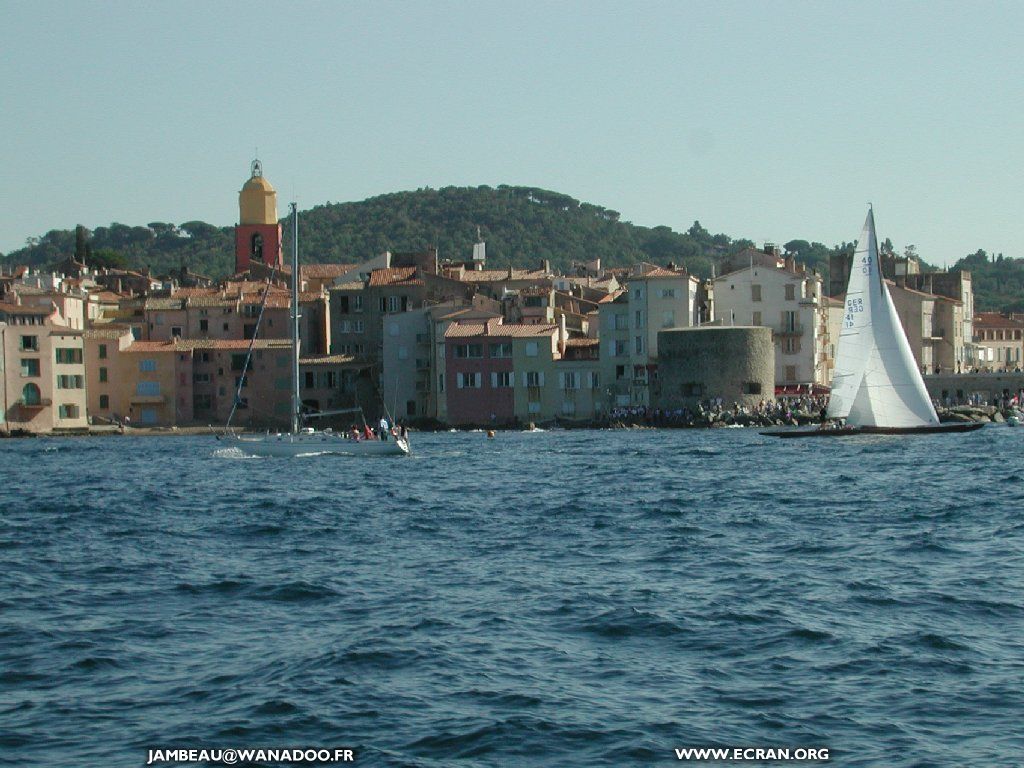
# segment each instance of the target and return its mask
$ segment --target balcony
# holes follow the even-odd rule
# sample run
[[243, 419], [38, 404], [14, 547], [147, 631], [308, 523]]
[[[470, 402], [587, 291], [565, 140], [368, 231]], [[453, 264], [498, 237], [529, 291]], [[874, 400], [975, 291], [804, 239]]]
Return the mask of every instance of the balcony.
[[28, 403], [24, 398], [20, 398], [14, 402], [12, 406], [27, 409], [40, 409], [52, 406], [52, 400], [49, 398], [42, 398]]
[[129, 401], [133, 404], [146, 405], [161, 405], [165, 403], [165, 397], [162, 395], [146, 395], [132, 394]]

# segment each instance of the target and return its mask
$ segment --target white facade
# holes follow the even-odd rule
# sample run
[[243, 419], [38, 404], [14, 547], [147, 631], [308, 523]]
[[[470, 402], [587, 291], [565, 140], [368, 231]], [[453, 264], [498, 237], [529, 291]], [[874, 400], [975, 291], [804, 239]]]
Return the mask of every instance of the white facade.
[[723, 325], [772, 327], [776, 350], [776, 385], [830, 384], [832, 359], [830, 354], [828, 312], [823, 301], [821, 276], [781, 263], [776, 267], [756, 264], [716, 278], [714, 284], [716, 319]]

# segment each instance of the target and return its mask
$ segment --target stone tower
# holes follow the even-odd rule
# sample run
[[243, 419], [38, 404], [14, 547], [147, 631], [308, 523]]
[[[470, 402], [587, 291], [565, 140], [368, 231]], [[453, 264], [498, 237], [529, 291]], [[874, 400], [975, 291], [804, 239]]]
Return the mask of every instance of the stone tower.
[[254, 160], [251, 167], [251, 177], [243, 186], [239, 194], [239, 222], [236, 228], [236, 252], [235, 273], [242, 272], [248, 269], [251, 262], [258, 262], [268, 265], [282, 265], [282, 230], [278, 220], [276, 192], [272, 186], [262, 175], [262, 167], [258, 160]]

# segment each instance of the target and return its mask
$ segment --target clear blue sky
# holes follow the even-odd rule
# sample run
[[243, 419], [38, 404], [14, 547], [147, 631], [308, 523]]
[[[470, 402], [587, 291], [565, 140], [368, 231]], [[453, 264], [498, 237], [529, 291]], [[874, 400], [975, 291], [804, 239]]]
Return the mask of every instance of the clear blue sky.
[[237, 195], [256, 147], [283, 206], [294, 195], [302, 208], [427, 186], [520, 184], [543, 187], [621, 211], [624, 220], [685, 230], [696, 219], [713, 232], [781, 243], [797, 238], [833, 243], [858, 237], [868, 201], [874, 202], [880, 234], [940, 265], [978, 248], [1024, 257], [1021, 172], [1024, 141], [1024, 3], [926, 2], [469, 2], [445, 3], [19, 2], [0, 0], [4, 20], [0, 76], [0, 251], [7, 252], [49, 229], [198, 219], [224, 226], [237, 220]]

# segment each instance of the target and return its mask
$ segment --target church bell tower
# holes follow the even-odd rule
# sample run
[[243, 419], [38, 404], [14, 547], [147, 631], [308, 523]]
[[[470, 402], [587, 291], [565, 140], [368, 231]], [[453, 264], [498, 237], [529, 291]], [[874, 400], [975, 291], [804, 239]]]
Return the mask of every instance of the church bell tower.
[[254, 159], [251, 168], [251, 177], [243, 186], [239, 194], [239, 222], [236, 228], [236, 252], [235, 273], [246, 271], [252, 262], [282, 266], [282, 228], [278, 222], [276, 192], [270, 183], [263, 177], [261, 163]]

